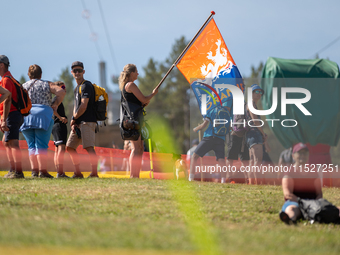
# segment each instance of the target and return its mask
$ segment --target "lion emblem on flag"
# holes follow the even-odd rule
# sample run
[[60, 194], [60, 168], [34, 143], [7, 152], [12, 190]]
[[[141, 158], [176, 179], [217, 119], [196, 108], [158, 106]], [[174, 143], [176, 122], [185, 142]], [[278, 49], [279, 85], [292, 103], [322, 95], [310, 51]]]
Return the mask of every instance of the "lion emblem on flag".
[[233, 65], [232, 61], [228, 60], [227, 53], [228, 53], [226, 48], [220, 46], [223, 44], [219, 38], [216, 43], [217, 47], [216, 51], [214, 56], [211, 50], [207, 54], [207, 59], [211, 60], [214, 63], [210, 63], [207, 65], [203, 64], [200, 69], [202, 74], [205, 78], [212, 78], [216, 77], [221, 69], [225, 72], [225, 70], [228, 74], [230, 72]]

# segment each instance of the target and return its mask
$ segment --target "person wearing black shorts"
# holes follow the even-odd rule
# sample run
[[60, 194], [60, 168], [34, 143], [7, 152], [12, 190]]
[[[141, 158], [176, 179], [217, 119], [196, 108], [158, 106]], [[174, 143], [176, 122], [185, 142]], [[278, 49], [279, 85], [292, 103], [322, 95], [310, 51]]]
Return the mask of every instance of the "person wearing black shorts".
[[10, 165], [9, 172], [3, 177], [12, 179], [15, 178], [24, 178], [24, 175], [22, 171], [21, 155], [21, 151], [19, 145], [19, 129], [23, 122], [23, 117], [16, 107], [13, 103], [18, 101], [18, 97], [16, 88], [14, 83], [14, 79], [9, 70], [8, 70], [10, 65], [8, 57], [4, 55], [0, 55], [0, 76], [2, 77], [0, 81], [0, 86], [3, 88], [8, 90], [11, 94], [11, 96], [8, 96], [4, 102], [0, 103], [0, 113], [1, 117], [0, 124], [0, 130], [4, 133], [2, 141], [4, 146], [6, 150], [7, 158]]
[[[238, 160], [240, 158], [242, 166], [247, 166], [249, 163], [249, 152], [248, 148], [245, 143], [245, 137], [240, 137], [231, 132], [226, 136], [227, 146], [228, 144], [227, 163], [231, 166], [233, 166], [233, 162], [234, 160]], [[248, 177], [246, 172], [244, 172], [244, 176], [246, 183]], [[230, 176], [230, 179], [234, 179], [232, 178], [238, 177], [236, 173], [234, 176]]]
[[208, 152], [212, 150], [214, 151], [216, 158], [217, 163], [222, 169], [225, 165], [225, 136], [218, 136], [213, 134], [213, 124], [209, 117], [209, 112], [208, 117], [204, 118], [203, 123], [194, 128], [193, 131], [196, 132], [205, 128], [208, 126], [204, 133], [202, 141], [199, 143], [191, 157], [190, 164], [190, 168], [189, 181], [193, 181], [195, 177], [195, 168], [197, 164], [197, 160], [202, 157]]
[[[58, 107], [57, 111], [54, 111], [54, 124], [52, 129], [52, 133], [55, 146], [54, 162], [57, 172], [57, 178], [68, 178], [68, 177], [64, 172], [63, 167], [64, 155], [66, 146], [67, 138], [67, 128], [66, 123], [68, 122], [67, 118], [65, 114], [65, 111], [63, 103], [60, 103], [59, 107]], [[54, 84], [56, 84], [62, 88], [66, 91], [65, 83], [61, 82], [57, 82]], [[52, 104], [55, 101], [56, 97], [52, 100]]]

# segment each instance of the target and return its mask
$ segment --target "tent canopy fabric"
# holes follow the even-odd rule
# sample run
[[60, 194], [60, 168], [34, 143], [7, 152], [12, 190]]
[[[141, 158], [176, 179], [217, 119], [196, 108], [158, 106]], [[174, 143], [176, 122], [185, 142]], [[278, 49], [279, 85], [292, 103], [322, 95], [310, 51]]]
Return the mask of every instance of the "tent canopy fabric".
[[262, 73], [262, 78], [339, 78], [339, 69], [338, 65], [334, 62], [324, 59], [310, 59], [304, 60], [286, 59], [269, 57], [266, 63]]
[[[267, 119], [276, 119], [281, 120], [294, 119], [298, 124], [294, 127], [285, 127], [280, 124], [275, 123], [274, 127], [269, 126], [283, 146], [287, 148], [298, 142], [310, 143], [312, 146], [320, 143], [332, 146], [336, 146], [340, 138], [340, 89], [339, 68], [336, 63], [325, 59], [303, 60], [298, 60], [275, 58], [269, 57], [262, 72], [261, 87], [266, 91], [262, 99], [262, 105], [264, 110], [270, 109], [273, 103], [273, 88], [276, 87], [278, 91], [278, 105], [274, 113], [267, 116]], [[309, 116], [304, 114], [298, 107], [293, 104], [286, 104], [286, 115], [282, 115], [281, 102], [281, 89], [285, 87], [292, 88], [303, 88], [308, 90], [311, 95], [311, 99], [302, 105], [313, 115]], [[307, 96], [302, 93], [287, 93], [287, 99], [301, 99]], [[293, 121], [285, 121], [284, 125], [294, 125]]]

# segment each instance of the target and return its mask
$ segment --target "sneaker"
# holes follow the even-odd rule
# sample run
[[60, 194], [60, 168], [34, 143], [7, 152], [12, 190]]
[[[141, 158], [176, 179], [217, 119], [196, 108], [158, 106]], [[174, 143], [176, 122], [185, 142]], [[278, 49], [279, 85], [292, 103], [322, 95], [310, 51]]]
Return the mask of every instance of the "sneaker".
[[99, 178], [98, 174], [97, 173], [95, 174], [91, 173], [87, 178]]
[[16, 172], [13, 170], [9, 170], [9, 172], [3, 176], [5, 177], [3, 178], [9, 178]]
[[71, 178], [64, 173], [60, 173], [62, 174], [58, 173], [57, 174], [56, 178]]
[[84, 178], [82, 173], [74, 173], [74, 174], [71, 178], [77, 179], [81, 179]]
[[19, 179], [24, 178], [24, 176], [23, 172], [19, 172], [15, 171], [12, 175], [7, 178], [14, 179]]
[[39, 178], [55, 178], [47, 172], [40, 172]]
[[296, 224], [296, 222], [292, 221], [289, 217], [285, 212], [281, 211], [279, 215], [280, 218], [285, 224], [290, 225]]
[[31, 176], [35, 178], [39, 177], [39, 172], [37, 171], [32, 171]]

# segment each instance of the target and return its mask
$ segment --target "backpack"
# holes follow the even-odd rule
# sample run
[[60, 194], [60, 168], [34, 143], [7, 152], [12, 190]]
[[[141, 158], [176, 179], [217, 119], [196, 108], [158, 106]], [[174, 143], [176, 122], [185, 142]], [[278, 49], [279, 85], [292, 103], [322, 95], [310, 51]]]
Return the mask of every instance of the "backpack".
[[[244, 115], [240, 114], [234, 114], [233, 118], [233, 128], [232, 135], [235, 135], [239, 137], [243, 137], [245, 134], [250, 128], [248, 124], [247, 114], [246, 111], [247, 111], [246, 106], [246, 102], [244, 105]], [[234, 123], [236, 123], [238, 124], [234, 124]]]
[[[92, 83], [92, 85], [94, 89], [95, 94], [95, 98], [94, 107], [97, 121], [105, 121], [107, 118], [107, 111], [108, 99], [108, 95], [105, 89], [99, 86], [94, 83]], [[81, 86], [79, 86], [79, 92], [81, 95]]]
[[321, 199], [314, 200], [304, 199], [299, 199], [299, 207], [304, 218], [304, 219], [317, 221], [321, 223], [340, 223], [339, 213], [339, 209], [335, 206], [325, 199], [321, 198]]
[[17, 80], [10, 76], [6, 76], [4, 77], [10, 78], [13, 82], [15, 86], [17, 94], [17, 102], [14, 101], [12, 97], [12, 103], [23, 116], [28, 116], [30, 113], [30, 109], [32, 108], [32, 104], [27, 90], [22, 87], [22, 86]]
[[[230, 113], [226, 107], [222, 106], [217, 106], [210, 111], [212, 111], [210, 115], [211, 117], [209, 118], [211, 122], [212, 120], [213, 130], [213, 134], [219, 136], [224, 136], [227, 134], [228, 134], [230, 127]], [[217, 119], [221, 120], [221, 123], [214, 123], [214, 120], [219, 120]]]
[[124, 95], [122, 94], [121, 100], [119, 125], [120, 127], [121, 132], [121, 136], [123, 140], [131, 140], [135, 141], [138, 140], [141, 133], [141, 128], [143, 125], [144, 118], [143, 116], [144, 108], [141, 106], [137, 104], [126, 101]]

